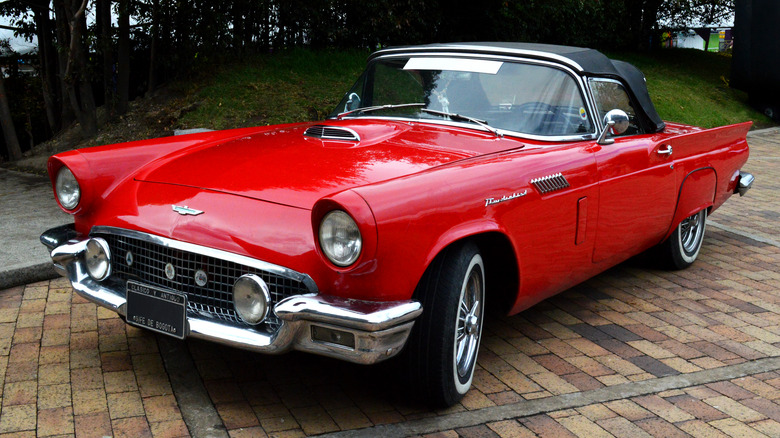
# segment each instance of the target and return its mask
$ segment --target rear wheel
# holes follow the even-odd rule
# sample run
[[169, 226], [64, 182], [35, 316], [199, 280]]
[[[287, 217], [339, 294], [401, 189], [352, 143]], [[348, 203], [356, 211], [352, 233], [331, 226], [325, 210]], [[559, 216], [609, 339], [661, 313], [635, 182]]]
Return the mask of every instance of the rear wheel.
[[674, 269], [684, 269], [691, 265], [696, 259], [700, 251], [705, 233], [707, 210], [705, 209], [688, 217], [683, 220], [674, 231], [667, 241], [662, 244], [663, 253], [667, 257], [668, 266]]
[[407, 346], [407, 353], [411, 382], [427, 402], [434, 406], [449, 406], [458, 402], [470, 388], [476, 364], [484, 317], [485, 289], [485, 273], [483, 261], [476, 246], [471, 243], [448, 249], [435, 260], [424, 275], [415, 293], [423, 306], [423, 313], [415, 325]]

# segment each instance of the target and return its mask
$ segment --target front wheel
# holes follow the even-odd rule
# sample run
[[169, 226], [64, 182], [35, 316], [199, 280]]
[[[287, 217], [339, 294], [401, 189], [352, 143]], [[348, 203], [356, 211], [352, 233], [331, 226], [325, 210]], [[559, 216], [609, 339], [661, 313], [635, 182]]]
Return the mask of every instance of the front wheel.
[[461, 400], [471, 386], [481, 338], [484, 316], [485, 292], [485, 272], [483, 260], [476, 246], [471, 243], [449, 248], [434, 261], [424, 275], [414, 294], [423, 304], [423, 313], [415, 325], [406, 350], [408, 359], [411, 382], [427, 402], [434, 406], [450, 406]]
[[684, 219], [674, 231], [667, 241], [662, 244], [665, 253], [668, 258], [668, 263], [672, 269], [684, 269], [691, 265], [696, 259], [700, 251], [705, 233], [707, 210], [705, 209]]

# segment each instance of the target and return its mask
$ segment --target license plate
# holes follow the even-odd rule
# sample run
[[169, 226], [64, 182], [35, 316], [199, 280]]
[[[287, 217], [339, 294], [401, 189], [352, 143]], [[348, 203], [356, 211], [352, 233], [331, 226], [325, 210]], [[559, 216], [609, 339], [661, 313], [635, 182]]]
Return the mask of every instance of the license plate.
[[133, 325], [151, 330], [181, 339], [185, 338], [186, 316], [186, 295], [178, 292], [164, 289], [154, 286], [128, 280], [126, 297], [127, 301], [126, 312], [127, 322]]

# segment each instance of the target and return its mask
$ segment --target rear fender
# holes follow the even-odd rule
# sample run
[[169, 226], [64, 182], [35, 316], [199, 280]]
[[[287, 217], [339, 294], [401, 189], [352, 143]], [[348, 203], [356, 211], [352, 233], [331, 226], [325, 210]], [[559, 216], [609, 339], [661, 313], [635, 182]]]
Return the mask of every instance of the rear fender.
[[682, 220], [702, 210], [713, 206], [717, 184], [717, 174], [714, 168], [710, 167], [704, 167], [693, 171], [686, 175], [679, 191], [677, 204], [671, 225], [663, 240], [667, 239]]

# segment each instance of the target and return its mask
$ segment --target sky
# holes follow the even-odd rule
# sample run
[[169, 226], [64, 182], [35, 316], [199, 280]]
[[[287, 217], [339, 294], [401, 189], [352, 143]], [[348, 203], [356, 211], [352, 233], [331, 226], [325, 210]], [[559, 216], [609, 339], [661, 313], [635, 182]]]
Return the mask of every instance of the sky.
[[0, 40], [4, 40], [8, 39], [12, 48], [17, 52], [23, 54], [28, 53], [29, 51], [37, 49], [37, 41], [34, 37], [32, 41], [27, 41], [23, 38], [14, 36], [14, 31], [7, 29], [0, 29]]
[[[37, 49], [37, 41], [34, 36], [32, 41], [27, 41], [23, 38], [14, 36], [14, 31], [7, 29], [0, 29], [0, 40], [4, 40], [8, 39], [12, 48], [18, 53], [25, 54], [33, 50]], [[717, 23], [709, 24], [716, 27], [733, 27], [734, 19], [733, 15]], [[10, 25], [8, 17], [0, 17], [0, 25]], [[116, 18], [112, 12], [112, 24], [116, 26]], [[88, 20], [92, 22], [95, 18], [88, 14]]]

